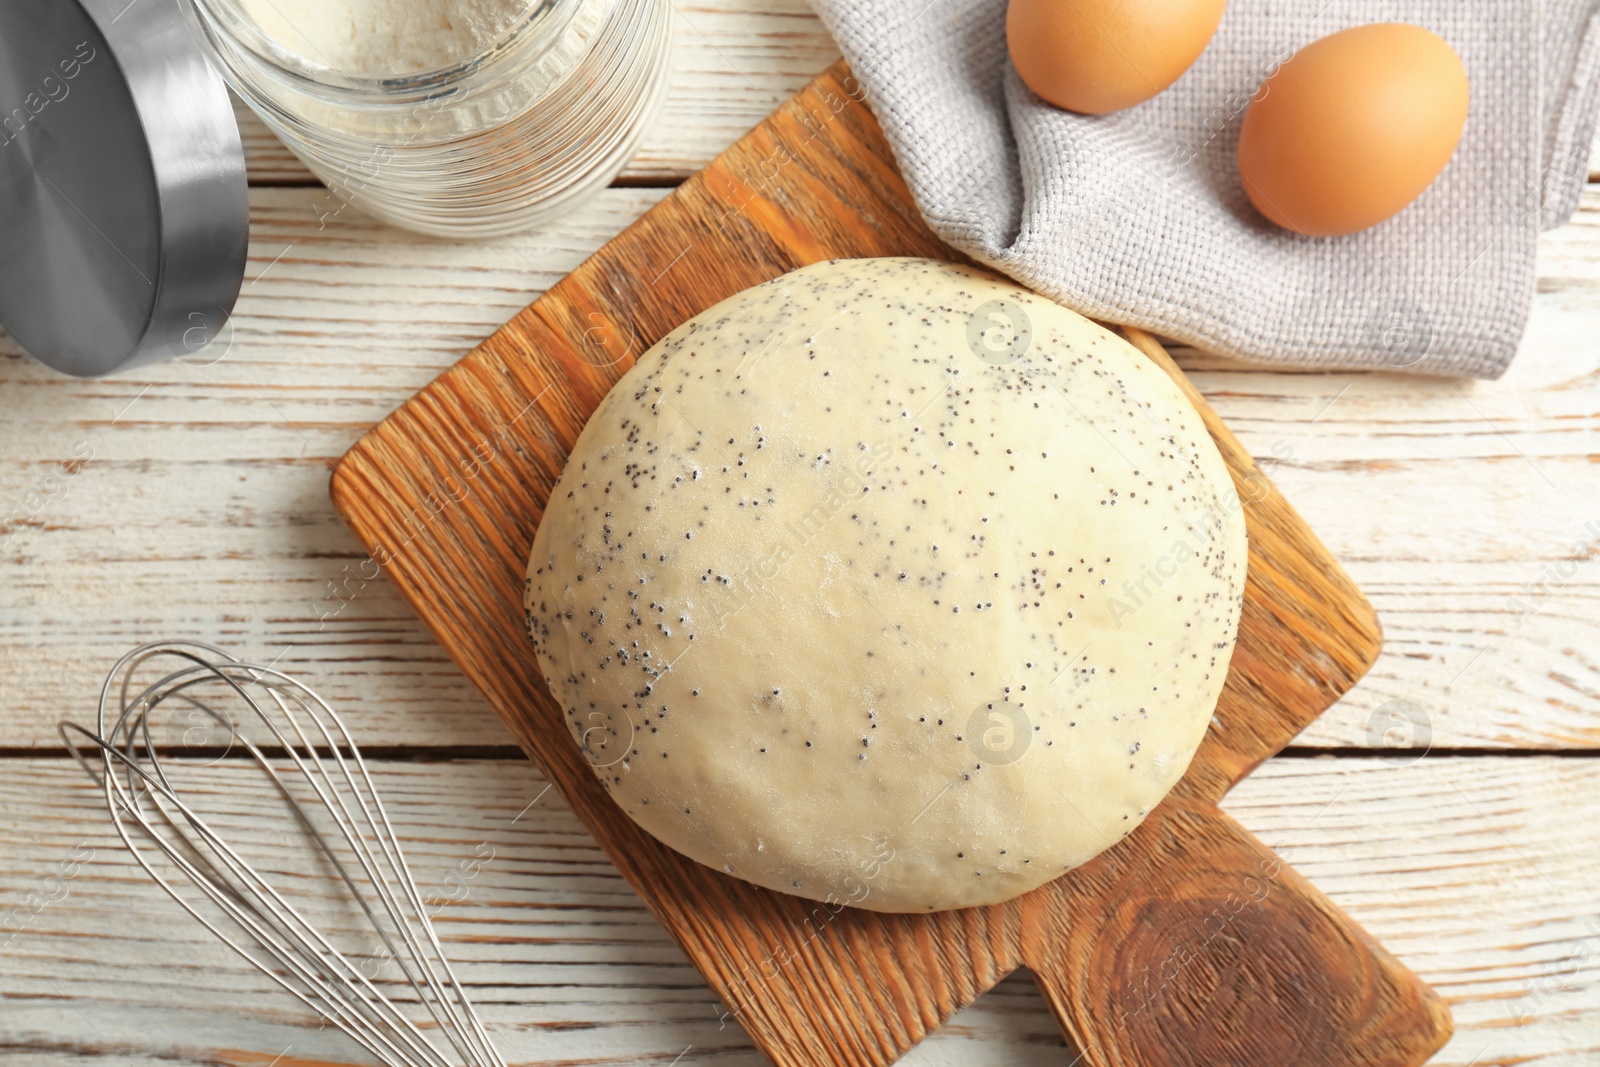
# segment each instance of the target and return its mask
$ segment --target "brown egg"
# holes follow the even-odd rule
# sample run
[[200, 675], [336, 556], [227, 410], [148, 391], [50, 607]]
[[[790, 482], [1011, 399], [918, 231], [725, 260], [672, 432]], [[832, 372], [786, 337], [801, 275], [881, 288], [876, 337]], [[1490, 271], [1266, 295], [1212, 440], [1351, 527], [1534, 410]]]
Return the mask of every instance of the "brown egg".
[[1212, 38], [1226, 7], [1226, 0], [1011, 0], [1007, 14], [1007, 40], [1014, 66], [1028, 87], [1053, 105], [1084, 114], [1103, 114], [1139, 104], [1167, 88], [1193, 64]]
[[1343, 235], [1366, 229], [1396, 214], [1418, 197], [1446, 166], [1460, 139], [1468, 111], [1469, 88], [1465, 69], [1452, 47], [1433, 32], [1412, 25], [1387, 23], [1350, 28], [1320, 39], [1296, 53], [1261, 88], [1245, 116], [1238, 147], [1238, 166], [1246, 193], [1259, 210], [1278, 225], [1299, 233], [1317, 236]]

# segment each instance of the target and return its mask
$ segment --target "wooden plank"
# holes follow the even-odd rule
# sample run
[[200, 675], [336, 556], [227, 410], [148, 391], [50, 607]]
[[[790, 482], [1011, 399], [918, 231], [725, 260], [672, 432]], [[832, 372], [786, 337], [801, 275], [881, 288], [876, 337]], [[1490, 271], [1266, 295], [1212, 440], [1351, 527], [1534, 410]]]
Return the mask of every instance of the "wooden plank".
[[[753, 3], [749, 0], [674, 0], [673, 72], [662, 111], [636, 154], [621, 174], [622, 182], [672, 185], [696, 171], [839, 56], [838, 49], [804, 0], [774, 0], [770, 3]], [[306, 184], [315, 180], [310, 173], [244, 104], [236, 101], [252, 184]]]
[[[1406, 767], [1371, 758], [1272, 760], [1231, 794], [1224, 806], [1444, 993], [1458, 1030], [1435, 1067], [1588, 1067], [1600, 1058], [1600, 917], [1592, 888], [1600, 873], [1600, 801], [1590, 757], [1429, 757]], [[757, 1067], [763, 1062], [736, 1026], [719, 1027], [723, 1008], [552, 790], [522, 761], [380, 762], [375, 775], [420, 886], [441, 901], [436, 923], [460, 974], [514, 1062], [668, 1065], [690, 1046], [681, 1063]], [[285, 1061], [362, 1062], [342, 1037], [323, 1031], [192, 923], [135, 866], [112, 833], [99, 794], [66, 759], [9, 760], [0, 790], [0, 970], [0, 1049], [18, 1067], [80, 1067], [105, 1061], [149, 1067], [174, 1061], [262, 1066], [288, 1048]], [[910, 1055], [907, 1067], [1061, 1067], [1070, 1061], [1043, 1003], [1023, 972], [1007, 980]], [[206, 796], [228, 840], [245, 849], [279, 850], [281, 824]], [[222, 797], [238, 787], [232, 763], [198, 775]], [[59, 863], [76, 873], [63, 884], [45, 882]], [[33, 911], [29, 894], [60, 898]]]
[[[522, 634], [525, 561], [539, 516], [585, 420], [637, 352], [727, 296], [798, 266], [832, 258], [895, 255], [959, 258], [924, 226], [853, 75], [838, 63], [349, 450], [331, 480], [334, 505], [656, 914], [775, 1064], [886, 1067], [1020, 963], [1033, 970], [1068, 1038], [1093, 1065], [1279, 1064], [1313, 1047], [1334, 1062], [1406, 1067], [1422, 1062], [1449, 1037], [1449, 1015], [1436, 996], [1302, 879], [1214, 807], [1220, 795], [1299, 732], [1367, 670], [1382, 644], [1370, 606], [1155, 341], [1134, 330], [1128, 338], [1189, 394], [1239, 488], [1250, 536], [1250, 561], [1237, 647], [1211, 726], [1182, 783], [1126, 840], [1051, 884], [1000, 905], [967, 911], [894, 916], [828, 908], [707, 869], [664, 847], [620, 811], [571, 739], [563, 707], [549, 696]], [[1131, 1015], [1115, 1006], [1165, 952], [1155, 931], [1203, 927], [1213, 909], [1268, 868], [1275, 888], [1237, 916], [1262, 935], [1241, 948], [1208, 940], [1159, 1004]], [[1229, 1013], [1199, 1016], [1184, 1006], [1207, 998], [1220, 974], [1248, 972], [1250, 990]], [[805, 934], [823, 913], [836, 939]]]
[[[366, 736], [404, 745], [501, 744], [510, 741], [385, 582], [360, 584], [361, 552], [325, 499], [325, 463], [663, 195], [659, 190], [611, 190], [551, 233], [482, 244], [456, 244], [409, 236], [347, 211], [317, 228], [324, 195], [313, 189], [254, 189], [252, 260], [227, 359], [211, 367], [171, 362], [99, 383], [65, 379], [26, 359], [0, 334], [0, 577], [0, 747], [54, 746], [54, 719], [93, 696], [105, 665], [138, 638], [211, 635], [268, 660], [292, 644], [286, 663], [339, 669], [323, 683]], [[1308, 731], [1301, 743], [1332, 746], [1381, 745], [1388, 721], [1379, 706], [1407, 699], [1427, 714], [1435, 747], [1600, 747], [1600, 664], [1587, 651], [1600, 642], [1600, 568], [1567, 562], [1577, 541], [1593, 544], [1595, 456], [1600, 448], [1600, 187], [1590, 187], [1575, 223], [1542, 238], [1534, 311], [1519, 357], [1501, 382], [1454, 384], [1399, 375], [1289, 373], [1230, 368], [1197, 353], [1178, 353], [1192, 380], [1368, 593], [1386, 627], [1387, 649], [1368, 679]], [[96, 457], [69, 483], [58, 475], [84, 441]], [[399, 661], [418, 668], [402, 685], [386, 675]]]
[[348, 710], [361, 740], [389, 744], [508, 744], [509, 739], [376, 570], [328, 505], [327, 478], [332, 463], [358, 436], [663, 194], [647, 189], [610, 191], [548, 234], [473, 245], [427, 241], [349, 214], [320, 227], [314, 190], [253, 190], [254, 241], [231, 347], [214, 366], [171, 362], [103, 383], [69, 381], [13, 354], [0, 362], [0, 405], [11, 415], [0, 426], [0, 515], [0, 688], [5, 694], [0, 746], [56, 746], [54, 720], [89, 705], [113, 659], [140, 641], [181, 635], [230, 644], [265, 662], [281, 654], [284, 669], [319, 672], [329, 698]]

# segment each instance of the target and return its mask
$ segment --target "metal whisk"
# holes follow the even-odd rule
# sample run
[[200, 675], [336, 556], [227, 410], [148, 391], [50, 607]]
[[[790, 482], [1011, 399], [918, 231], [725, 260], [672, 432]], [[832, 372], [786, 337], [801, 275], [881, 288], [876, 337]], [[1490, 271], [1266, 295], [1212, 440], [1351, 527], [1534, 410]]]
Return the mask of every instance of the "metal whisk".
[[[146, 644], [118, 660], [102, 690], [94, 732], [63, 722], [59, 732], [81, 766], [101, 787], [118, 833], [141, 866], [189, 913], [269, 978], [392, 1067], [505, 1067], [445, 956], [363, 759], [338, 714], [309, 687], [272, 668], [243, 663], [208, 645], [184, 641]], [[271, 864], [253, 865], [221, 838], [175, 785], [182, 759], [159, 755], [153, 717], [178, 711], [210, 732], [219, 727], [230, 754], [236, 746], [252, 759], [227, 762], [229, 785], [253, 780], [265, 794], [284, 804], [322, 877], [311, 884], [343, 886], [378, 935], [373, 954], [353, 957], [341, 951], [303, 913], [310, 908], [302, 870], [275, 887], [261, 868], [283, 875], [282, 857], [275, 851]], [[384, 990], [413, 993], [432, 1021], [418, 1024]], [[93, 742], [86, 759], [71, 734]], [[442, 1034], [454, 1057], [423, 1029]]]

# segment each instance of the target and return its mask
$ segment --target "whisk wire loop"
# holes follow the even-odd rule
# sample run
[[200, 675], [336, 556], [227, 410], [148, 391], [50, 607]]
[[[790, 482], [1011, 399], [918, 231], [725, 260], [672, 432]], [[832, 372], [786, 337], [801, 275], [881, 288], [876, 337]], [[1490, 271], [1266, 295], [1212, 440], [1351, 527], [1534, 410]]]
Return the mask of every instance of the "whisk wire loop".
[[[72, 755], [102, 791], [117, 833], [142, 868], [196, 920], [262, 973], [391, 1067], [506, 1067], [447, 958], [365, 761], [343, 720], [319, 694], [282, 671], [238, 661], [218, 648], [195, 642], [161, 642], [141, 646], [119, 659], [102, 688], [94, 732], [65, 721], [58, 728]], [[330, 868], [378, 937], [377, 951], [359, 966], [185, 800], [162, 756], [152, 719], [170, 701], [225, 731], [228, 755], [237, 747], [261, 770], [318, 862]], [[391, 962], [456, 1056], [451, 1059], [378, 984], [379, 970]], [[202, 698], [219, 685], [247, 713], [248, 732]], [[140, 686], [135, 677], [152, 661], [166, 659], [166, 672]]]

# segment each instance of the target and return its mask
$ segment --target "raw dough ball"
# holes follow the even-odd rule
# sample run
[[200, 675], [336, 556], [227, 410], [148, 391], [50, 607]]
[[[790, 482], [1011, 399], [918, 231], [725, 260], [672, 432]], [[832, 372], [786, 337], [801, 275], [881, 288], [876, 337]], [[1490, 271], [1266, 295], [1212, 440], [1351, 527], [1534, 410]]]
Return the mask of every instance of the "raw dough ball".
[[693, 859], [775, 890], [883, 911], [939, 910], [1006, 901], [1086, 861], [1132, 831], [1182, 775], [1206, 729], [1230, 663], [1245, 581], [1246, 538], [1239, 497], [1201, 418], [1166, 374], [1124, 341], [1060, 305], [976, 270], [920, 259], [818, 263], [738, 294], [687, 322], [649, 350], [598, 406], [554, 489], [529, 560], [527, 622], [541, 667], [577, 741], [615, 799], [649, 833]]

